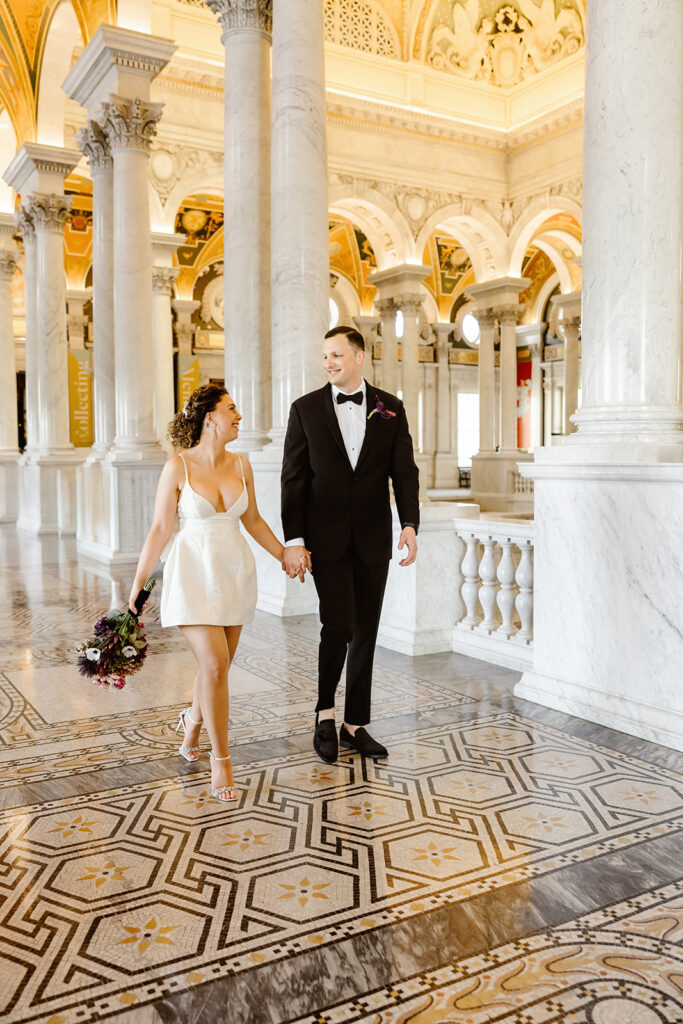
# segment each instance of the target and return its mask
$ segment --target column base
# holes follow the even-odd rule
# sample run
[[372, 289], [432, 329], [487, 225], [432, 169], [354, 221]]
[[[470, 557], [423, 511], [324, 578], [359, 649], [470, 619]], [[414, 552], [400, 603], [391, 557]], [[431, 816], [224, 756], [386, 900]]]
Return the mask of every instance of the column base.
[[18, 464], [21, 452], [9, 450], [0, 451], [0, 523], [13, 523], [17, 521], [19, 507], [18, 502]]
[[271, 443], [271, 438], [267, 433], [255, 432], [246, 432], [240, 434], [237, 440], [230, 443], [230, 450], [236, 453], [249, 455], [262, 450]]
[[107, 566], [136, 565], [144, 541], [152, 522], [154, 500], [159, 476], [165, 462], [164, 452], [156, 462], [148, 458], [123, 461], [120, 452], [117, 459], [90, 460], [80, 467], [78, 475], [78, 508], [77, 549], [79, 556]]
[[516, 695], [683, 751], [683, 700], [679, 678], [683, 661], [683, 634], [680, 628], [680, 538], [683, 534], [683, 465], [601, 465], [589, 462], [569, 464], [545, 458], [543, 464], [525, 466], [524, 473], [535, 480], [534, 641], [533, 667], [515, 688]]
[[398, 564], [405, 554], [397, 549], [401, 527], [394, 507], [393, 514], [393, 551], [377, 641], [380, 646], [411, 656], [452, 651], [453, 624], [462, 614], [459, 574], [456, 570], [462, 560], [463, 544], [457, 536], [453, 524], [453, 518], [469, 517], [478, 518], [478, 506], [444, 502], [437, 505], [422, 506], [418, 558], [412, 566], [403, 567]]
[[434, 486], [434, 455], [420, 453], [415, 451], [415, 460], [419, 470], [420, 496], [426, 498], [427, 490]]
[[168, 454], [157, 440], [141, 443], [132, 442], [128, 443], [115, 441], [107, 455], [107, 461], [111, 463], [119, 463], [123, 465], [129, 465], [147, 462], [153, 464], [167, 460]]
[[581, 409], [570, 417], [578, 430], [566, 438], [557, 448], [562, 454], [553, 456], [553, 461], [628, 464], [650, 464], [683, 462], [683, 413], [680, 406], [650, 406], [631, 407], [602, 407]]
[[[303, 586], [298, 579], [292, 581], [282, 570], [280, 564], [247, 536], [256, 560], [258, 583], [257, 609], [282, 617], [286, 617], [316, 613], [318, 608], [317, 594], [311, 576], [307, 575]], [[274, 442], [261, 451], [253, 453], [250, 459], [254, 475], [255, 491], [260, 513], [276, 535], [283, 540], [281, 521], [280, 479], [283, 451], [282, 445]]]
[[21, 457], [18, 464], [19, 482], [19, 512], [17, 522], [18, 528], [37, 535], [59, 534], [65, 536], [72, 536], [76, 533], [77, 521], [77, 491], [76, 474], [88, 451], [71, 448], [49, 451], [41, 450]]
[[[472, 500], [480, 505], [483, 510], [526, 515], [533, 514], [534, 508], [533, 486], [516, 483], [519, 465], [532, 461], [532, 456], [524, 452], [515, 451], [481, 452], [472, 457], [471, 492]], [[527, 493], [516, 492], [516, 486], [525, 488]]]
[[443, 453], [437, 452], [434, 458], [434, 489], [442, 489], [459, 488], [459, 468], [456, 454], [449, 452]]

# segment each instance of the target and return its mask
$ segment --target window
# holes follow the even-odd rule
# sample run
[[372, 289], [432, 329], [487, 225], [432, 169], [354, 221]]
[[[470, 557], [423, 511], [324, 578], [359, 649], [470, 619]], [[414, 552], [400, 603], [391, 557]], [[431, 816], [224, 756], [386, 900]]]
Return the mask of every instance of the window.
[[402, 339], [404, 332], [404, 316], [403, 311], [399, 309], [396, 313], [395, 318], [395, 333], [397, 339]]
[[478, 345], [480, 340], [480, 327], [477, 319], [472, 313], [468, 313], [463, 317], [462, 326], [462, 333], [465, 341], [470, 345]]

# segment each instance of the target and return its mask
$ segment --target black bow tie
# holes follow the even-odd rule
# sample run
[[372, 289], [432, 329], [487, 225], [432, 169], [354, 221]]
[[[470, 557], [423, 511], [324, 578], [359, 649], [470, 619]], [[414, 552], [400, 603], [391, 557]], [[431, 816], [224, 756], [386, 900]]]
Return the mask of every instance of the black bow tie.
[[336, 398], [336, 402], [340, 405], [348, 402], [352, 402], [358, 405], [362, 404], [364, 396], [362, 390], [352, 394], [346, 394], [342, 392], [337, 393]]

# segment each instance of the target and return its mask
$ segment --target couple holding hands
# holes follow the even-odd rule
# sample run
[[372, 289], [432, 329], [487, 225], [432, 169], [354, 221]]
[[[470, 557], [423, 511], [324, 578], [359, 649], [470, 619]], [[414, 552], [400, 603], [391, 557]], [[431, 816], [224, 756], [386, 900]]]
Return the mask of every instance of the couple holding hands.
[[[369, 735], [373, 657], [392, 548], [392, 522], [389, 488], [391, 479], [401, 526], [399, 548], [406, 551], [401, 566], [415, 562], [419, 520], [418, 473], [403, 403], [396, 397], [371, 386], [363, 379], [364, 337], [351, 327], [336, 327], [325, 336], [322, 360], [329, 384], [293, 402], [285, 440], [281, 482], [284, 547], [258, 512], [250, 461], [225, 449], [238, 435], [241, 416], [225, 387], [211, 384], [198, 388], [169, 426], [169, 435], [179, 453], [164, 465], [156, 494], [153, 523], [142, 549], [130, 597], [131, 606], [172, 535], [177, 516], [180, 523], [165, 564], [160, 613], [162, 625], [180, 627], [197, 662], [192, 705], [179, 715], [184, 737], [179, 752], [188, 762], [198, 759], [201, 724], [206, 725], [211, 744], [212, 796], [223, 801], [238, 800], [228, 748], [229, 691], [228, 675], [243, 625], [253, 620], [257, 595], [254, 557], [239, 524], [295, 578], [312, 571], [321, 618], [314, 748], [322, 761], [335, 762], [339, 743], [374, 758], [386, 756], [387, 750]], [[337, 739], [334, 696], [346, 661], [345, 717]]]

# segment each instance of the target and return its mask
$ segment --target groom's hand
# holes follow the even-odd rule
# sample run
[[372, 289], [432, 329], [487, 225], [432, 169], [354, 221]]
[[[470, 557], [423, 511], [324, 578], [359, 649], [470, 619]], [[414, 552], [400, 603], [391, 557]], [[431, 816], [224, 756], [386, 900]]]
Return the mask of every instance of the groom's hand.
[[291, 579], [298, 577], [303, 584], [306, 571], [312, 572], [312, 568], [310, 554], [304, 546], [297, 546], [285, 547], [282, 563], [283, 569]]
[[416, 559], [418, 547], [416, 533], [414, 528], [410, 526], [405, 526], [401, 533], [398, 546], [399, 551], [407, 546], [408, 550], [408, 555], [398, 562], [402, 566], [408, 566], [414, 563]]

